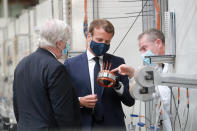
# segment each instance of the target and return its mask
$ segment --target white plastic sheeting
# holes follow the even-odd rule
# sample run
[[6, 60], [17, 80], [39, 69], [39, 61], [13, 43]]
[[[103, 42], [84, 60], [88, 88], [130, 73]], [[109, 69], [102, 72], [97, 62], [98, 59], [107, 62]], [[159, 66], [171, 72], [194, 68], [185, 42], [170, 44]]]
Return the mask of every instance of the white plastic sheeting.
[[[37, 46], [38, 36], [35, 32], [35, 27], [42, 25], [47, 19], [51, 19], [53, 13], [54, 18], [59, 18], [60, 14], [59, 16], [60, 11], [58, 7], [59, 3], [59, 1], [54, 1], [53, 4], [51, 0], [47, 0], [36, 6], [36, 7], [29, 10], [24, 10], [22, 14], [17, 19], [13, 19], [6, 23], [5, 20], [0, 20], [1, 24], [0, 29], [0, 53], [1, 62], [0, 66], [1, 70], [0, 75], [0, 87], [1, 85], [0, 92], [0, 115], [4, 117], [9, 117], [11, 123], [16, 123], [13, 111], [12, 92], [13, 76], [15, 67], [18, 62], [23, 58], [28, 55], [32, 52], [36, 50]], [[52, 8], [53, 6], [53, 10], [52, 12]]]
[[[174, 11], [176, 15], [176, 56], [175, 73], [180, 74], [197, 74], [197, 60], [196, 62], [197, 54], [197, 46], [196, 41], [197, 27], [196, 22], [197, 24], [197, 1], [195, 0], [189, 0], [191, 1], [183, 0], [169, 0], [169, 11]], [[181, 89], [180, 93], [181, 95], [179, 108], [177, 105], [180, 119], [180, 121], [182, 129], [184, 129], [187, 120], [187, 124], [185, 130], [188, 131], [192, 131], [197, 130], [197, 126], [196, 122], [197, 118], [197, 112], [196, 114], [197, 106], [196, 99], [197, 89], [189, 89], [189, 110], [188, 119], [187, 116], [188, 111], [187, 106], [187, 102], [186, 89], [182, 88]], [[176, 130], [181, 130], [180, 127], [178, 118], [176, 118], [175, 126]], [[173, 91], [174, 95], [175, 93], [175, 99], [177, 103], [177, 88], [173, 89]], [[174, 106], [173, 109], [172, 114], [176, 113], [177, 110]]]
[[[35, 26], [39, 31], [39, 26], [43, 24], [47, 19], [54, 18], [62, 19], [62, 8], [60, 8], [62, 0], [47, 0], [28, 11], [24, 11], [18, 19], [9, 22], [7, 29], [8, 34], [4, 37], [5, 35], [2, 29], [0, 29], [0, 53], [1, 63], [6, 65], [10, 55], [12, 59], [16, 63], [24, 57], [35, 50], [37, 47], [38, 36], [35, 32]], [[138, 44], [137, 37], [142, 31], [142, 20], [139, 16], [133, 27], [132, 26], [137, 16], [141, 10], [142, 6], [142, 2], [122, 2], [115, 0], [98, 0], [98, 18], [106, 18], [113, 23], [115, 30], [115, 34], [111, 42], [111, 46], [109, 52], [124, 58], [127, 64], [137, 68], [142, 63], [138, 49]], [[197, 70], [197, 62], [194, 60], [197, 56], [197, 47], [195, 39], [197, 28], [196, 24], [197, 22], [197, 1], [193, 0], [188, 1], [186, 0], [169, 0], [169, 10], [175, 11], [176, 17], [176, 30], [177, 28], [176, 36], [177, 40], [176, 51], [177, 52], [176, 56], [175, 73], [184, 74], [196, 74]], [[72, 4], [72, 43], [72, 51], [78, 51], [85, 50], [85, 38], [83, 33], [84, 11], [84, 1], [71, 0]], [[16, 64], [12, 64], [5, 67], [6, 71], [1, 67], [0, 83], [2, 88], [0, 90], [0, 113], [13, 119], [12, 100], [11, 98], [12, 94], [11, 88], [12, 90], [13, 71]], [[189, 118], [187, 123], [186, 130], [197, 130], [197, 126], [195, 123], [197, 119], [197, 113], [195, 113], [197, 106], [195, 102], [195, 95], [197, 94], [197, 90], [193, 89], [189, 89], [190, 97], [190, 101]], [[126, 126], [132, 120], [136, 126], [139, 119], [132, 119], [128, 116], [132, 113], [144, 115], [145, 110], [144, 103], [136, 102], [135, 106], [130, 108], [123, 106], [126, 116]], [[181, 124], [185, 125], [187, 117], [186, 98], [186, 89], [181, 89], [181, 101], [178, 109], [180, 114]], [[93, 0], [88, 2], [87, 5], [88, 25], [93, 19]], [[177, 89], [174, 87], [173, 92], [177, 102]], [[181, 130], [177, 119], [175, 125], [177, 130]], [[176, 113], [176, 109], [173, 107], [172, 113]], [[121, 44], [115, 53], [114, 52], [120, 43]], [[1, 24], [5, 26], [4, 22], [0, 20]], [[6, 80], [6, 76], [10, 76], [8, 80]], [[2, 48], [4, 47], [3, 43], [5, 43], [5, 50]], [[6, 57], [4, 62], [2, 57]], [[6, 73], [8, 74], [2, 74], [2, 72]], [[144, 119], [140, 120], [144, 122]], [[132, 25], [130, 32], [129, 30]]]

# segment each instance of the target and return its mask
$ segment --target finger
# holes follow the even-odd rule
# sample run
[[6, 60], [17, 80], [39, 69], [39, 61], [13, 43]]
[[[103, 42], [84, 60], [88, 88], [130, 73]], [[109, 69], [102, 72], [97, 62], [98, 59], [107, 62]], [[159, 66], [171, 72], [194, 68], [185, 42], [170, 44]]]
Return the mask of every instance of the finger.
[[95, 108], [95, 104], [94, 106], [86, 106], [89, 108]]
[[119, 67], [117, 68], [116, 68], [110, 71], [111, 72], [113, 73], [119, 71]]
[[92, 100], [88, 100], [87, 103], [95, 103], [99, 100], [98, 99], [94, 99]]
[[87, 97], [86, 96], [86, 100], [92, 100], [97, 99], [97, 95], [96, 94], [92, 94], [94, 95], [91, 95]]
[[94, 108], [96, 104], [97, 103], [90, 103], [92, 104], [87, 104], [87, 106], [86, 107], [90, 108]]

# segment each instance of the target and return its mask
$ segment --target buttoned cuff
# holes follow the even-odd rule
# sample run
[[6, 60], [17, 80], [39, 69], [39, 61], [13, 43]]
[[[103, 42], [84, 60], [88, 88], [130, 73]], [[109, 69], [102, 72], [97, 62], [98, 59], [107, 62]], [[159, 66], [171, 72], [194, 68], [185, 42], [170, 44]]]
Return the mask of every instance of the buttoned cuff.
[[124, 86], [121, 81], [120, 83], [119, 81], [120, 87], [119, 89], [115, 88], [114, 89], [118, 94], [119, 95], [121, 96], [123, 94], [124, 90]]
[[[82, 97], [78, 97], [79, 103], [80, 103], [80, 98]], [[80, 106], [80, 108], [83, 108], [83, 106], [81, 106], [81, 103]]]

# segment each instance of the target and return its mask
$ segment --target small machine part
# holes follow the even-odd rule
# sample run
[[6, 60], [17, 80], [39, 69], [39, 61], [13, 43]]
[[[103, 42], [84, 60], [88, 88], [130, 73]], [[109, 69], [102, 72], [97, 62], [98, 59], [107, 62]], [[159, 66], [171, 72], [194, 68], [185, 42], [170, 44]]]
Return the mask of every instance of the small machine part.
[[99, 73], [98, 72], [97, 82], [100, 86], [109, 88], [114, 86], [116, 82], [116, 77], [114, 73], [110, 72], [111, 65], [110, 63], [108, 68], [108, 61], [105, 63], [103, 63], [103, 67]]
[[135, 131], [136, 127], [137, 126], [132, 123], [134, 122], [132, 122], [128, 124], [128, 130], [131, 131]]
[[129, 90], [131, 95], [134, 99], [145, 101], [148, 101], [153, 99], [153, 93], [155, 92], [155, 88], [153, 87], [143, 87], [138, 84], [139, 83], [133, 82], [131, 85]]
[[148, 94], [149, 90], [148, 92], [148, 87], [141, 87], [143, 88], [139, 90], [139, 93], [142, 94]]
[[135, 81], [142, 87], [153, 87], [154, 85], [154, 77], [156, 76], [154, 76], [156, 73], [155, 74], [156, 70], [155, 72], [154, 67], [150, 66], [146, 66], [144, 67], [138, 68], [135, 72], [134, 77]]

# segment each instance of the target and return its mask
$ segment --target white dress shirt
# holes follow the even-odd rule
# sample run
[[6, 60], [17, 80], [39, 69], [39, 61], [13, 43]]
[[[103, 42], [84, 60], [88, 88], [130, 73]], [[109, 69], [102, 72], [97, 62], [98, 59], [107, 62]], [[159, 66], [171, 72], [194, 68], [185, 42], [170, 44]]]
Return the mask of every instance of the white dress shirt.
[[[163, 104], [162, 114], [163, 120], [163, 125], [164, 131], [172, 131], [171, 121], [170, 116], [170, 107], [171, 95], [171, 91], [169, 87], [167, 86], [160, 86], [162, 85], [158, 86], [154, 89], [156, 89], [155, 95], [154, 93], [154, 97], [157, 101], [160, 98]], [[165, 73], [169, 72], [169, 65], [166, 63], [164, 63], [164, 67], [162, 71], [162, 68], [159, 68], [158, 70], [163, 73]]]

